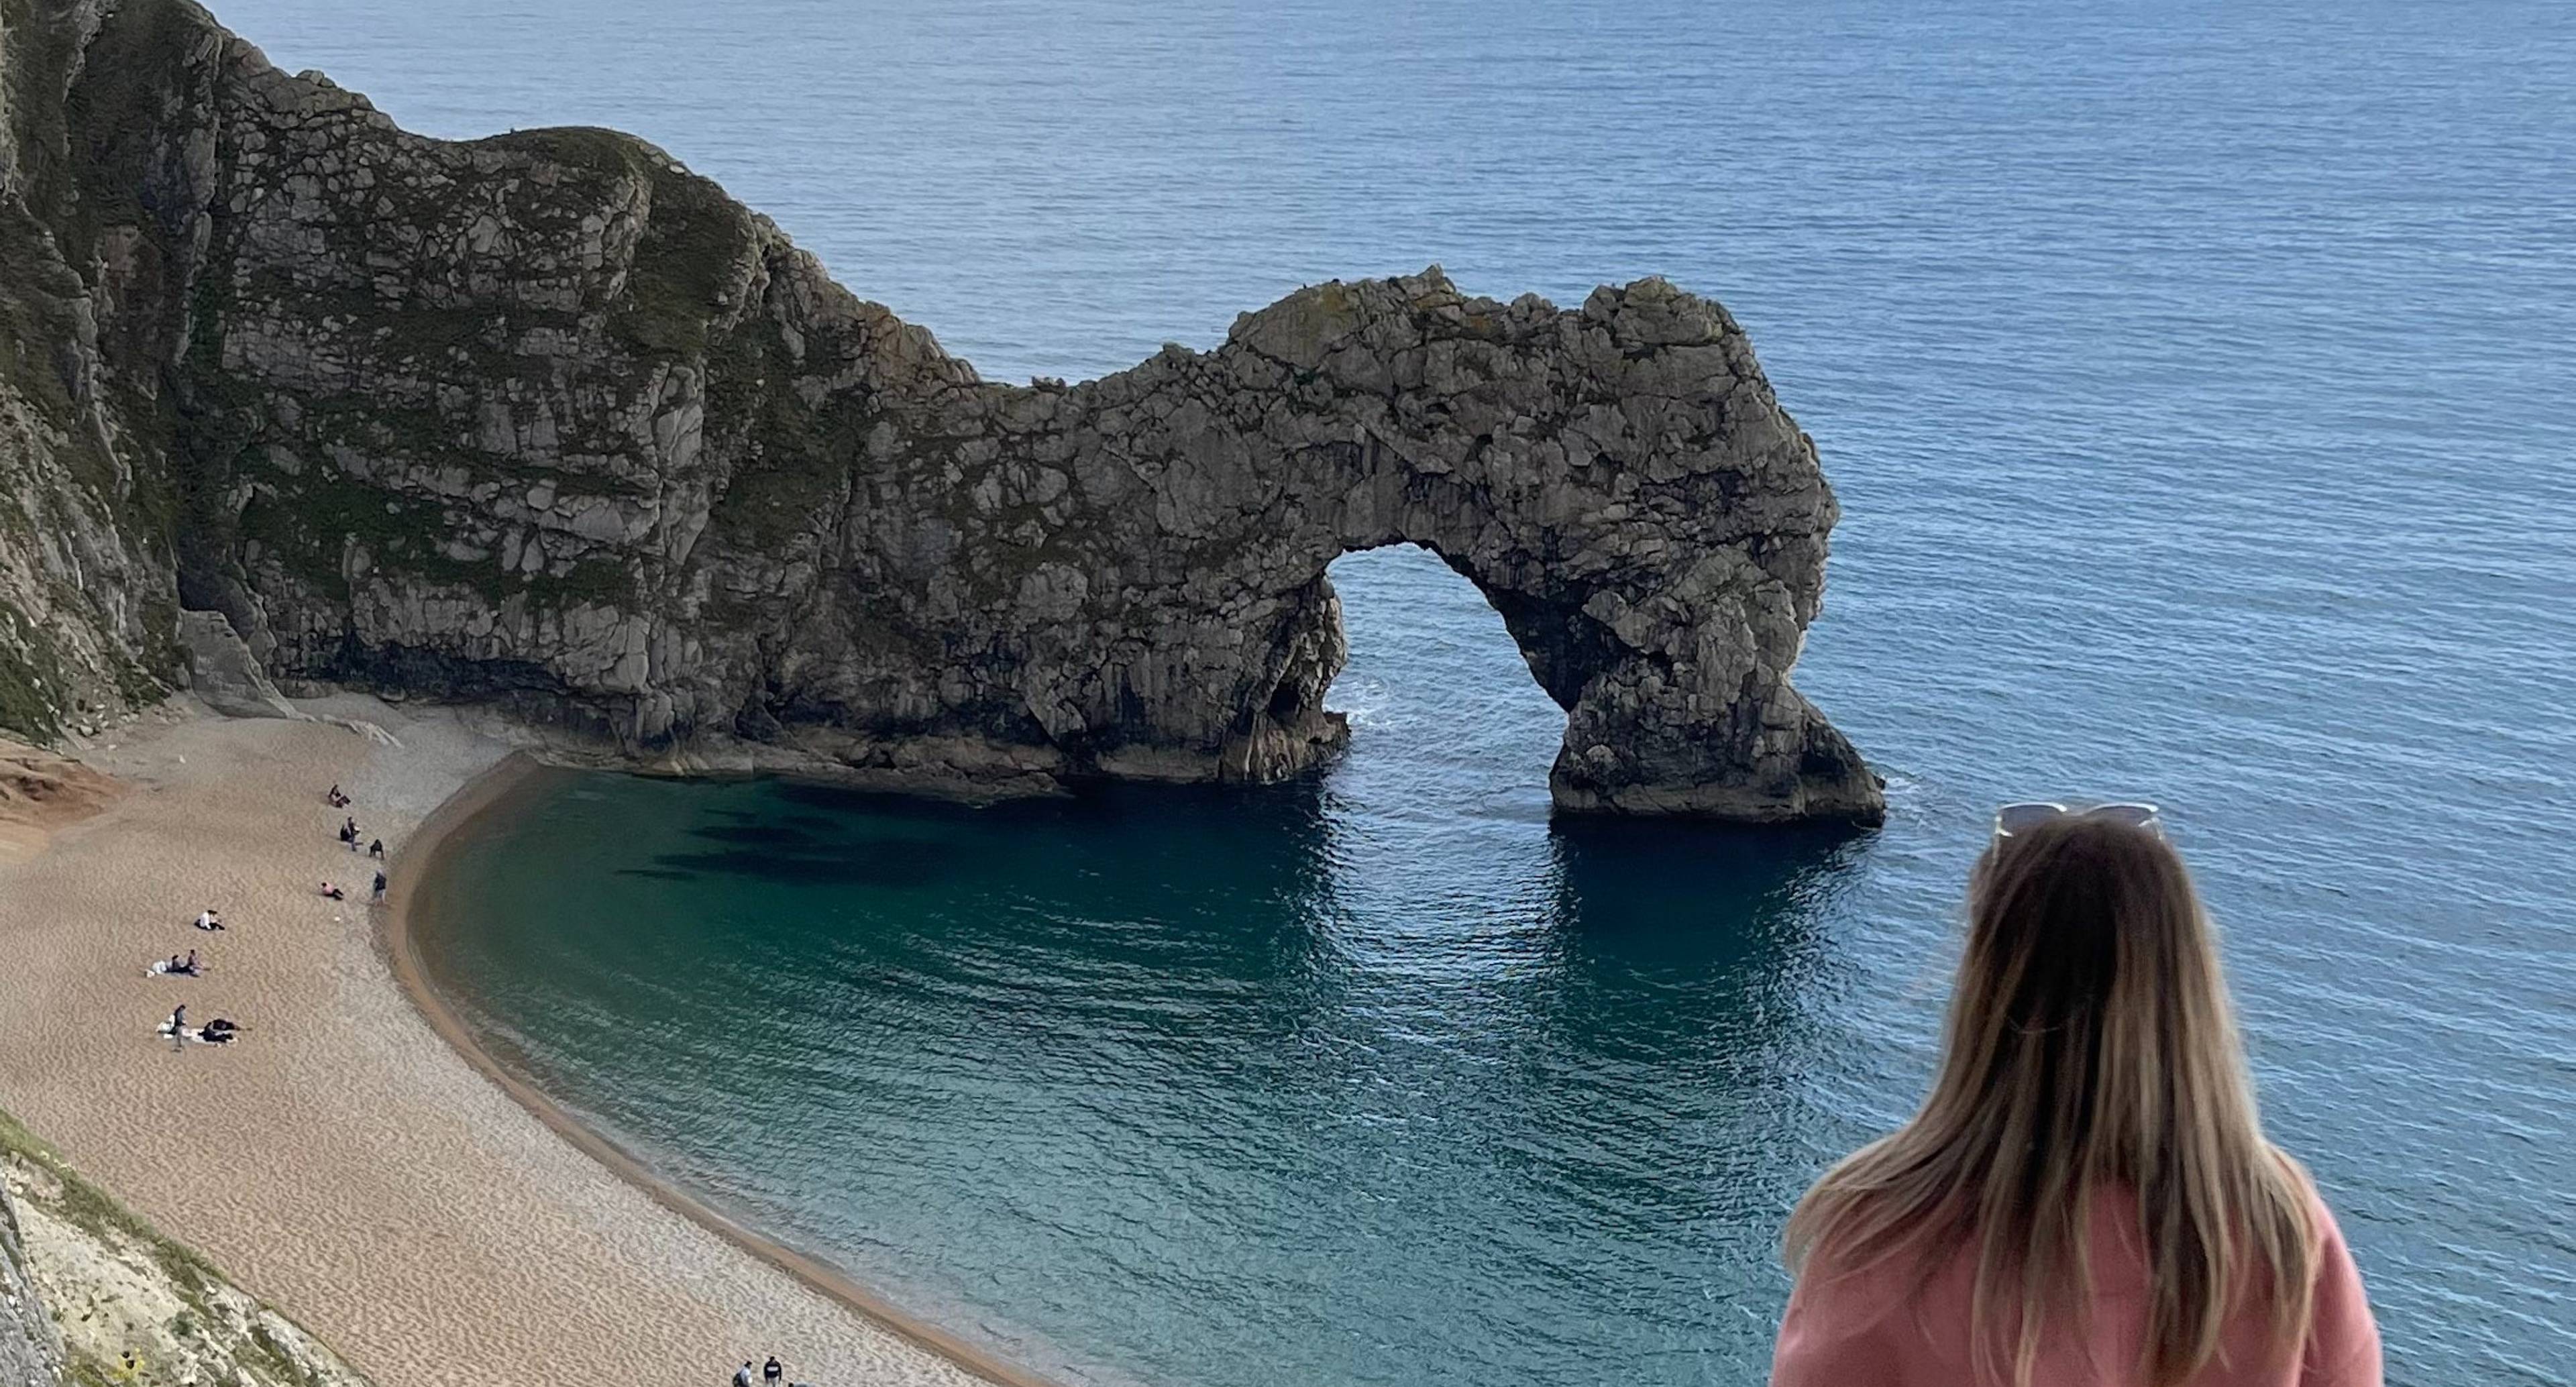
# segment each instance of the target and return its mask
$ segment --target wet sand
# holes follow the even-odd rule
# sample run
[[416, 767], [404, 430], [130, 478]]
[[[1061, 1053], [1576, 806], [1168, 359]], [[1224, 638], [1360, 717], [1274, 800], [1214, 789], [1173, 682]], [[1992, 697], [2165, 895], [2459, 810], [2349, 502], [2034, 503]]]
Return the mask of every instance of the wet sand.
[[[365, 892], [374, 864], [341, 848], [323, 791], [338, 782], [367, 836], [384, 838], [398, 890], [426, 844], [412, 836], [450, 798], [505, 760], [511, 749], [439, 711], [416, 714], [349, 696], [301, 705], [316, 713], [382, 724], [399, 748], [334, 724], [157, 716], [98, 738], [81, 758], [131, 787], [96, 819], [57, 832], [43, 853], [0, 868], [0, 1101], [72, 1162], [311, 1330], [384, 1386], [576, 1380], [722, 1384], [740, 1360], [778, 1353], [794, 1380], [822, 1384], [967, 1384], [983, 1378], [832, 1297], [865, 1294], [699, 1210], [576, 1129], [557, 1130], [541, 1097], [507, 1092], [418, 1011], [398, 983]], [[234, 1046], [173, 1049], [153, 1029], [182, 1000], [194, 1021], [228, 1015], [248, 1029]], [[146, 963], [195, 946], [212, 966], [197, 980], [146, 977]], [[227, 930], [201, 933], [189, 922], [207, 904], [222, 910]], [[432, 822], [430, 838], [472, 808], [462, 802]], [[349, 889], [346, 903], [317, 894], [325, 878]]]

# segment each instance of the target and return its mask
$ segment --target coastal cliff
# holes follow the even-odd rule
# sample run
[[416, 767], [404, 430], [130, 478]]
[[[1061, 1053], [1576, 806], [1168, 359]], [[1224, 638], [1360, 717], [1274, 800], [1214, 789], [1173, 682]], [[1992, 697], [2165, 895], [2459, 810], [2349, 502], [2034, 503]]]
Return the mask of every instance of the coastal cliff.
[[239, 1289], [193, 1251], [171, 1242], [73, 1170], [4, 1114], [0, 1114], [0, 1385], [15, 1387], [169, 1382], [230, 1384], [234, 1387], [368, 1387], [367, 1380], [284, 1316]]
[[1347, 733], [1322, 700], [1345, 655], [1339, 605], [1324, 568], [1343, 552], [1406, 541], [1434, 550], [1489, 598], [1569, 725], [1550, 782], [1561, 808], [1767, 819], [1878, 816], [1878, 779], [1787, 678], [1821, 598], [1834, 503], [1811, 442], [1779, 406], [1742, 331], [1718, 306], [1653, 279], [1597, 291], [1577, 309], [1467, 297], [1440, 274], [1315, 286], [1238, 320], [1224, 342], [1083, 383], [990, 384], [919, 329], [846, 292], [772, 225], [640, 139], [597, 129], [538, 130], [458, 144], [417, 137], [318, 74], [285, 75], [187, 0], [0, 0], [0, 256], [0, 724], [44, 737], [149, 698], [184, 676], [183, 607], [289, 692], [324, 682], [486, 704], [611, 755], [675, 766], [807, 764], [910, 783], [1035, 789], [1090, 777], [1277, 780], [1333, 754]]

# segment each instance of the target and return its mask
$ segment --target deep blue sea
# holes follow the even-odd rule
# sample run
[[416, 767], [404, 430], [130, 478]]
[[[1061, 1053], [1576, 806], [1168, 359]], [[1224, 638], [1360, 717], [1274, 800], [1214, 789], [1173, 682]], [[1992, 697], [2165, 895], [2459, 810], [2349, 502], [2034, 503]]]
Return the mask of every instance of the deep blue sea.
[[1759, 1383], [1786, 1282], [1773, 1261], [1780, 1215], [1827, 1159], [1906, 1115], [1927, 1072], [1964, 875], [1996, 801], [2060, 793], [2159, 800], [2219, 914], [2273, 1133], [2312, 1164], [2358, 1251], [2400, 1384], [2576, 1383], [2576, 98], [2576, 6], [2561, 0], [2275, 3], [1136, 0], [229, 0], [218, 12], [288, 68], [321, 67], [417, 130], [458, 137], [564, 122], [637, 130], [772, 216], [855, 289], [928, 326], [992, 378], [1093, 375], [1189, 343], [1302, 282], [1443, 266], [1469, 291], [1578, 300], [1592, 285], [1656, 272], [1729, 305], [1823, 457], [1847, 512], [1798, 680], [1890, 777], [1891, 822], [1861, 838], [1549, 823], [1543, 782], [1559, 723], [1472, 588], [1410, 549], [1344, 558], [1354, 747], [1328, 776], [1264, 793], [1135, 792], [977, 813], [762, 783], [550, 779], [458, 863], [431, 931], [440, 976], [543, 1083], [728, 1208], [1070, 1379], [1158, 1386]]

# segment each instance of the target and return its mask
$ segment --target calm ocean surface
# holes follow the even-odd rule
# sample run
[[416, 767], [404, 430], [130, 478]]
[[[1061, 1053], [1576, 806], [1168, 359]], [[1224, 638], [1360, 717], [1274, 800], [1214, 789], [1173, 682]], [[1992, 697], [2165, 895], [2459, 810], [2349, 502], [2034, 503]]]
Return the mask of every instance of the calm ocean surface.
[[2174, 4], [1928, 0], [1905, 4], [994, 0], [231, 0], [218, 11], [288, 68], [321, 67], [416, 129], [458, 137], [559, 122], [638, 130], [773, 216], [856, 289], [927, 325], [994, 378], [1097, 375], [1308, 282], [1443, 264], [1469, 290], [1576, 300], [1594, 283], [1660, 272], [1734, 310], [1844, 496], [1827, 606], [1797, 678], [1891, 777], [1892, 822], [1864, 838], [1548, 824], [1544, 779], [1559, 723], [1473, 589], [1415, 550], [1345, 558], [1353, 754], [1319, 782], [1252, 794], [1117, 792], [1086, 802], [963, 812], [782, 785], [551, 779], [460, 860], [431, 931], [442, 978], [547, 1086], [721, 1204], [1068, 1378], [1159, 1386], [1758, 1383], [1785, 1286], [1772, 1252], [1784, 1208], [1824, 1161], [1906, 1114], [1927, 1071], [1962, 879], [1995, 801], [2052, 792], [2161, 801], [2220, 914], [2273, 1130], [2317, 1170], [2371, 1281], [2399, 1384], [2576, 1383], [2576, 8], [2559, 1]]

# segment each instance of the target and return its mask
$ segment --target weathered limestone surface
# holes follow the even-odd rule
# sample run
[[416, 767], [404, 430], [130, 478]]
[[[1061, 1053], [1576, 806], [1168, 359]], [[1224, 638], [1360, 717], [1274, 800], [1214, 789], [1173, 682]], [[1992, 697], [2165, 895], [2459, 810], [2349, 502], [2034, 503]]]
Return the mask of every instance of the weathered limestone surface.
[[1562, 807], [1771, 819], [1878, 814], [1878, 781], [1787, 677], [1820, 600], [1834, 504], [1810, 442], [1779, 406], [1742, 332], [1720, 307], [1653, 279], [1597, 291], [1577, 309], [1466, 297], [1439, 274], [1310, 288], [1242, 319], [1212, 352], [1176, 349], [1086, 384], [988, 384], [919, 329], [845, 292], [770, 224], [640, 140], [602, 130], [540, 130], [460, 144], [415, 137], [319, 75], [287, 76], [184, 0], [76, 0], [61, 14], [2, 0], [12, 37], [7, 202], [65, 323], [12, 346], [51, 458], [90, 457], [97, 521], [70, 530], [109, 561], [0, 559], [0, 587], [87, 594], [78, 669], [175, 675], [169, 603], [223, 614], [272, 676], [484, 701], [631, 755], [706, 763], [754, 751], [907, 777], [1046, 784], [1089, 776], [1275, 779], [1329, 756], [1345, 732], [1320, 702], [1345, 653], [1327, 563], [1349, 550], [1410, 540], [1436, 551], [1488, 595], [1569, 724], [1552, 785]]
[[241, 1290], [191, 1249], [172, 1242], [87, 1180], [0, 1112], [0, 1387], [46, 1387], [119, 1383], [221, 1384], [225, 1387], [369, 1387], [368, 1381], [281, 1313]]
[[188, 610], [178, 614], [178, 639], [187, 661], [188, 684], [193, 692], [213, 709], [230, 717], [261, 717], [294, 720], [304, 717], [283, 698], [227, 619], [219, 612]]
[[0, 1383], [8, 1387], [54, 1387], [61, 1381], [63, 1362], [62, 1338], [45, 1305], [37, 1297], [34, 1278], [6, 1186], [0, 1184]]

